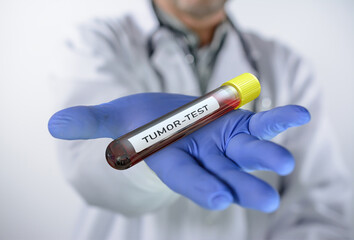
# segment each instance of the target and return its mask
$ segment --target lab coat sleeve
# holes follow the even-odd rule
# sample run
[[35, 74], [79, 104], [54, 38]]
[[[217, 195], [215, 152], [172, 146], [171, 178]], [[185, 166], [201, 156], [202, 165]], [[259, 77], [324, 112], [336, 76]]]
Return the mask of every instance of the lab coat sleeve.
[[275, 99], [276, 105], [295, 104], [305, 106], [310, 111], [312, 119], [310, 123], [299, 128], [291, 129], [279, 137], [279, 142], [291, 151], [296, 161], [296, 167], [292, 174], [281, 179], [279, 188], [282, 198], [280, 207], [275, 213], [271, 214], [269, 224], [265, 235], [266, 239], [279, 240], [285, 239], [289, 240], [294, 239], [318, 240], [333, 239], [350, 239], [351, 226], [350, 222], [351, 194], [351, 181], [350, 176], [343, 163], [335, 137], [336, 126], [329, 122], [327, 109], [325, 109], [321, 87], [311, 72], [309, 65], [295, 54], [283, 47], [279, 47], [276, 59], [273, 59], [273, 66], [277, 68], [277, 72], [273, 77], [274, 82], [273, 87], [276, 95]]
[[[153, 73], [143, 61], [143, 57], [134, 55], [140, 52], [135, 45], [136, 53], [129, 51], [133, 43], [126, 34], [128, 30], [132, 34], [138, 34], [138, 30], [127, 26], [122, 26], [123, 22], [115, 21], [106, 21], [96, 20], [91, 23], [82, 25], [70, 34], [70, 38], [66, 43], [66, 48], [60, 54], [62, 67], [58, 68], [57, 81], [66, 86], [67, 92], [65, 107], [80, 105], [100, 104], [127, 95], [140, 92], [158, 90]], [[96, 206], [129, 216], [137, 216], [163, 207], [173, 202], [178, 196], [162, 183], [147, 165], [143, 162], [128, 170], [122, 171], [115, 170], [108, 165], [105, 159], [105, 150], [108, 144], [113, 139], [96, 139], [92, 140], [59, 141], [59, 158], [65, 177], [88, 204]]]

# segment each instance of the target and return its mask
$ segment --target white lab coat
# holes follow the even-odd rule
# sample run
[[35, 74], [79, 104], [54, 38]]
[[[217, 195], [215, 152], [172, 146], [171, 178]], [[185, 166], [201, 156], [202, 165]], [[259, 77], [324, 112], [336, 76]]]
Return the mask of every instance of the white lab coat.
[[[312, 115], [312, 122], [306, 126], [289, 130], [274, 140], [290, 149], [296, 160], [296, 169], [290, 176], [280, 177], [275, 174], [262, 172], [255, 173], [269, 182], [280, 191], [282, 198], [280, 208], [274, 213], [268, 214], [247, 210], [235, 205], [223, 211], [207, 211], [189, 200], [173, 192], [160, 181], [143, 162], [126, 171], [116, 171], [105, 162], [104, 151], [111, 139], [101, 139], [86, 141], [61, 141], [60, 146], [60, 160], [65, 176], [85, 201], [74, 239], [180, 240], [251, 239], [349, 239], [349, 227], [350, 181], [335, 147], [331, 133], [335, 126], [331, 126], [327, 120], [321, 99], [321, 91], [310, 70], [300, 57], [282, 45], [273, 41], [266, 40], [254, 34], [244, 33], [247, 41], [251, 47], [251, 53], [256, 60], [260, 71], [262, 90], [261, 96], [254, 106], [247, 106], [258, 110], [266, 110], [273, 107], [288, 104], [297, 104], [307, 107]], [[191, 95], [201, 95], [198, 80], [185, 59], [184, 53], [168, 31], [161, 28], [154, 37], [155, 51], [150, 61], [146, 53], [146, 42], [151, 33], [159, 26], [150, 5], [143, 1], [138, 11], [117, 19], [96, 20], [81, 26], [76, 34], [67, 44], [70, 53], [63, 63], [67, 67], [61, 75], [72, 79], [72, 92], [66, 106], [82, 104], [97, 104], [138, 92], [161, 91]], [[254, 72], [246, 58], [238, 37], [235, 31], [230, 31], [222, 49], [218, 56], [215, 68], [208, 86], [208, 91], [216, 88], [223, 82], [245, 72]], [[158, 77], [155, 70], [163, 77]]]

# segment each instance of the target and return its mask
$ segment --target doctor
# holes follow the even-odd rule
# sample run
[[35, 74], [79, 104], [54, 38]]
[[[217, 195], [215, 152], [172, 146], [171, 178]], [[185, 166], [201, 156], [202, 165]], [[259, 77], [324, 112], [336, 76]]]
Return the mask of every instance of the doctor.
[[[322, 105], [320, 89], [310, 70], [300, 57], [283, 45], [240, 30], [230, 14], [225, 11], [225, 0], [154, 0], [153, 3], [144, 1], [137, 11], [117, 19], [96, 20], [79, 28], [78, 33], [68, 44], [70, 52], [66, 62], [74, 86], [67, 106], [109, 103], [88, 107], [82, 106], [65, 109], [54, 115], [49, 122], [49, 129], [54, 137], [81, 140], [61, 142], [60, 160], [68, 180], [88, 204], [83, 210], [74, 239], [282, 239], [348, 239], [349, 235], [350, 180], [338, 155]], [[252, 111], [240, 110], [230, 113], [198, 131], [166, 148], [130, 169], [125, 171], [116, 171], [109, 167], [104, 158], [104, 151], [111, 138], [115, 138], [193, 99], [188, 95], [197, 96], [216, 88], [223, 82], [245, 72], [251, 72], [260, 77], [262, 89], [260, 98], [245, 107]], [[305, 106], [311, 113], [312, 119], [309, 124], [285, 131], [289, 127], [303, 125], [309, 121], [308, 110], [297, 105]], [[284, 131], [273, 142], [267, 141]]]

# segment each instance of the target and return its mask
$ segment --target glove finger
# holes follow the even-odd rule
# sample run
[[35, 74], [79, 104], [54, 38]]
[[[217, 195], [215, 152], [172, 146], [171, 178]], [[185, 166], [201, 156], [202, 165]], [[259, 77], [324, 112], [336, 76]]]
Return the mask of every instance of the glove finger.
[[209, 154], [204, 156], [203, 163], [205, 167], [211, 172], [215, 174], [220, 179], [227, 184], [232, 191], [236, 203], [243, 207], [257, 210], [265, 212], [271, 212], [277, 209], [279, 205], [279, 195], [276, 190], [267, 183], [260, 179], [248, 173], [241, 171], [239, 167], [231, 160], [221, 155], [219, 154]]
[[50, 119], [48, 123], [48, 129], [52, 136], [57, 138], [69, 140], [76, 139], [88, 139], [93, 138], [104, 137], [105, 136], [98, 131], [99, 127], [99, 120], [93, 112], [91, 107], [83, 106], [76, 106], [78, 107], [73, 107], [62, 110], [54, 114]]
[[93, 106], [78, 106], [65, 109], [54, 114], [49, 121], [48, 128], [53, 137], [70, 140], [77, 139], [89, 139], [105, 137], [115, 138], [155, 119], [194, 99], [194, 97], [174, 94], [152, 93], [147, 94], [137, 94], [117, 99], [111, 102]]
[[193, 157], [183, 150], [170, 146], [156, 153], [145, 160], [146, 162], [151, 168], [167, 186], [176, 192], [181, 194], [192, 200], [201, 206], [208, 209], [215, 210], [221, 210], [227, 208], [234, 200], [229, 188], [221, 181], [218, 178], [211, 174], [200, 166]]
[[238, 166], [244, 170], [248, 171], [261, 170], [268, 170], [273, 171], [281, 175], [286, 175], [290, 173], [294, 168], [295, 162], [293, 157], [289, 151], [283, 147], [270, 141], [262, 140], [248, 134], [242, 133], [230, 139], [226, 147], [225, 153], [227, 157], [228, 157], [238, 164]]
[[52, 136], [57, 138], [69, 140], [81, 139], [110, 138], [115, 138], [129, 131], [133, 122], [140, 123], [137, 121], [131, 121], [131, 117], [128, 112], [129, 104], [124, 104], [124, 100], [122, 104], [115, 104], [114, 101], [111, 102], [93, 106], [77, 106], [61, 110], [53, 115], [48, 122], [48, 129]]
[[288, 106], [279, 107], [266, 111], [254, 114], [251, 118], [249, 124], [249, 130], [252, 135], [257, 137], [261, 139], [265, 139], [267, 140], [271, 139], [280, 133], [291, 127], [300, 126], [309, 122], [311, 117], [310, 118], [310, 114], [306, 108], [296, 105], [286, 105]]

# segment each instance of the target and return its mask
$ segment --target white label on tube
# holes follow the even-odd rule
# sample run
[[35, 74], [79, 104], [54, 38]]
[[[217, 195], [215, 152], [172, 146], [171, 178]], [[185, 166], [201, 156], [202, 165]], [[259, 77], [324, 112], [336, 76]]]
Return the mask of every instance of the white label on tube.
[[150, 128], [128, 139], [134, 148], [135, 152], [139, 152], [151, 146], [160, 141], [168, 138], [180, 130], [189, 125], [204, 117], [209, 115], [215, 111], [220, 107], [218, 101], [214, 97], [210, 97], [202, 101], [165, 120]]

